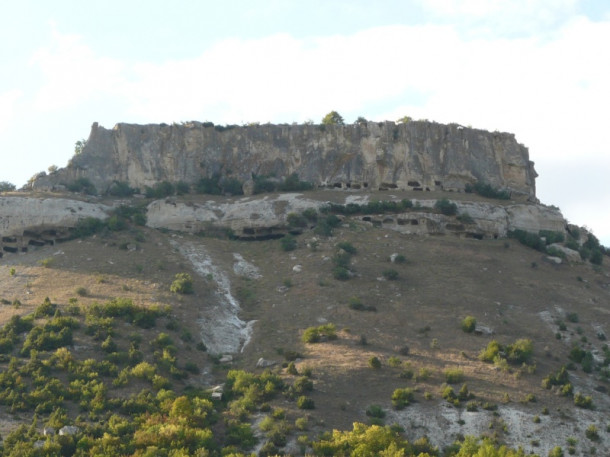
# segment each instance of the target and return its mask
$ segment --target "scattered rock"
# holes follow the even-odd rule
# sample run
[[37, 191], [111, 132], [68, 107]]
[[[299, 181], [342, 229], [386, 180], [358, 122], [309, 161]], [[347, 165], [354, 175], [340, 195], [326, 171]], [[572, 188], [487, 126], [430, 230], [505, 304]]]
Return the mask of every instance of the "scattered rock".
[[293, 265], [292, 271], [296, 273], [300, 273], [302, 270], [302, 265], [295, 265], [294, 267]]
[[563, 263], [561, 262], [563, 262], [561, 258], [552, 256], [547, 256], [545, 259], [549, 262], [558, 265]]
[[277, 361], [269, 360], [265, 359], [261, 357], [257, 362], [256, 367], [259, 368], [264, 368], [276, 365], [278, 363]]
[[59, 434], [60, 436], [69, 435], [74, 435], [78, 433], [79, 432], [79, 428], [75, 426], [64, 426], [59, 430]]
[[230, 355], [223, 355], [219, 360], [220, 363], [230, 363], [233, 361], [233, 357]]

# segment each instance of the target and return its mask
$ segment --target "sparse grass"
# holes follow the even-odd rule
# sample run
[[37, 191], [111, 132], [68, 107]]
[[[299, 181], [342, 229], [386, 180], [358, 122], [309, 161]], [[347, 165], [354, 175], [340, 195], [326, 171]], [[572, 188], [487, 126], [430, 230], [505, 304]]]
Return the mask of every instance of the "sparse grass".
[[464, 379], [464, 373], [462, 369], [456, 368], [451, 368], [453, 369], [448, 369], [444, 371], [445, 381], [449, 384], [456, 384], [462, 382]]
[[47, 268], [48, 268], [52, 267], [55, 262], [55, 260], [53, 257], [49, 257], [39, 261], [39, 263], [42, 267]]
[[393, 281], [398, 279], [399, 275], [398, 271], [394, 269], [386, 269], [382, 271], [382, 276], [387, 280], [389, 280]]

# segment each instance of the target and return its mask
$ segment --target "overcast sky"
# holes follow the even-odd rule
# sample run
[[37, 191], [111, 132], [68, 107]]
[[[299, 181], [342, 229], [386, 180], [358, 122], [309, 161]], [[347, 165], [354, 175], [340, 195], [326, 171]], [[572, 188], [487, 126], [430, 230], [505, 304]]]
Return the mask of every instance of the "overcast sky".
[[22, 0], [3, 4], [0, 25], [0, 179], [21, 186], [34, 174], [53, 165], [66, 166], [77, 140], [87, 137], [94, 121], [110, 129], [115, 123], [167, 123], [194, 120], [238, 124], [255, 121], [276, 123], [318, 121], [331, 110], [337, 110], [350, 123], [360, 115], [374, 121], [395, 120], [403, 116], [515, 133], [517, 140], [527, 146], [538, 171], [537, 194], [543, 203], [559, 206], [571, 222], [590, 227], [606, 246], [610, 244], [610, 128], [610, 3], [606, 0], [331, 0], [160, 1], [154, 0], [56, 1]]

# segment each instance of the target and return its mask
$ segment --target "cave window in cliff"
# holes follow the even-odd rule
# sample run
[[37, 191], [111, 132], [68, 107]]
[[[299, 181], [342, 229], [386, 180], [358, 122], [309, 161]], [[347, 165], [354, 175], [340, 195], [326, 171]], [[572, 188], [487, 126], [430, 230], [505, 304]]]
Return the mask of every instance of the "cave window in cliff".
[[363, 185], [364, 188], [368, 188], [368, 182], [364, 182]]
[[333, 187], [336, 188], [342, 188], [342, 184], [343, 183], [337, 182], [333, 184]]
[[410, 222], [411, 225], [419, 225], [419, 221], [416, 219], [411, 219]]
[[422, 185], [417, 181], [408, 181], [408, 186], [413, 187], [419, 187]]

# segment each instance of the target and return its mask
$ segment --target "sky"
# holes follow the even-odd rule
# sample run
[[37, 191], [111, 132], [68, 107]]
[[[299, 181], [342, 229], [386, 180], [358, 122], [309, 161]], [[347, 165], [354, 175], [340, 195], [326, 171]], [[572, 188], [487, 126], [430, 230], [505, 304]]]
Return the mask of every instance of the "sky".
[[87, 138], [93, 121], [109, 129], [117, 123], [168, 123], [195, 120], [219, 124], [317, 122], [332, 109], [338, 111], [349, 124], [361, 116], [373, 121], [396, 120], [404, 116], [514, 133], [518, 141], [528, 147], [538, 173], [537, 194], [542, 203], [558, 206], [570, 222], [590, 228], [605, 246], [610, 246], [610, 153], [608, 129], [610, 98], [610, 3], [606, 0], [321, 0], [188, 0], [22, 1], [4, 3], [0, 23], [0, 180], [23, 186], [31, 176], [53, 165], [64, 167], [73, 154], [75, 141]]

